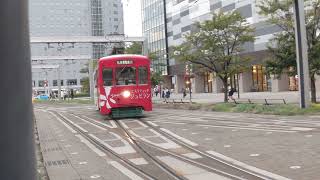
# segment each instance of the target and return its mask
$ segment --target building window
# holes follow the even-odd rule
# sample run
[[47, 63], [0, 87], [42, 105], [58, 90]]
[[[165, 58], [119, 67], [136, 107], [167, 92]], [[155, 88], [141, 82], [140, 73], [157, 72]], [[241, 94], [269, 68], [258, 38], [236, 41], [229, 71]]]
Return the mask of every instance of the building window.
[[298, 76], [296, 75], [297, 76], [293, 76], [289, 77], [289, 90], [292, 91], [298, 91], [299, 89]]
[[119, 67], [121, 68], [116, 68], [116, 85], [135, 85], [136, 83], [136, 68], [134, 67]]
[[139, 67], [139, 84], [148, 84], [148, 72], [147, 67]]
[[204, 75], [204, 88], [206, 93], [212, 93], [212, 86], [213, 74], [208, 72], [205, 72]]
[[269, 91], [271, 87], [271, 83], [270, 79], [266, 74], [266, 68], [264, 66], [260, 65], [253, 65], [252, 68], [252, 82], [253, 84], [252, 91], [259, 91], [257, 92], [264, 91]]
[[68, 80], [67, 81], [67, 85], [77, 85], [77, 79], [70, 79]]
[[[53, 86], [58, 86], [57, 80], [53, 80]], [[62, 87], [63, 85], [63, 80], [59, 80], [61, 81], [60, 84]]]
[[102, 75], [103, 73], [103, 78], [104, 86], [112, 86], [113, 72], [111, 68], [105, 68], [107, 69], [103, 69]]
[[44, 87], [44, 80], [39, 80], [38, 83], [39, 88], [40, 87]]

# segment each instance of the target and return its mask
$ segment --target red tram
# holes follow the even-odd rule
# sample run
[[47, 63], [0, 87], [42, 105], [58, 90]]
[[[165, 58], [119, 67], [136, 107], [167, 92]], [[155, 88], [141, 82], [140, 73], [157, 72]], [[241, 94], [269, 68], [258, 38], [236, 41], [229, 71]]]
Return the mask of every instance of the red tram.
[[144, 111], [152, 111], [152, 105], [150, 73], [150, 61], [147, 57], [138, 55], [113, 55], [115, 56], [110, 56], [99, 59], [96, 71], [94, 76], [95, 80], [95, 103], [101, 114], [106, 115], [110, 115], [115, 118], [141, 116]]

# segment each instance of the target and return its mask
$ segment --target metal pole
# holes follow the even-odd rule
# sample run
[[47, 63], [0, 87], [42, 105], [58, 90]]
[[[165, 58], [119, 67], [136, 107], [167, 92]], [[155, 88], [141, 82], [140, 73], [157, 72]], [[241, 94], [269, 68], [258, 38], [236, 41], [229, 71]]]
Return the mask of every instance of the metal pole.
[[94, 90], [93, 75], [93, 60], [89, 60], [89, 81], [90, 89], [89, 87], [90, 91], [90, 97], [91, 101], [94, 101]]
[[239, 81], [239, 73], [237, 73], [237, 89], [238, 99], [240, 99], [240, 94]]
[[57, 69], [58, 76], [57, 80], [58, 90], [58, 100], [61, 101], [61, 84], [60, 69], [60, 65]]
[[309, 76], [308, 57], [307, 48], [308, 50], [307, 44], [306, 31], [305, 22], [304, 7], [303, 0], [294, 0], [295, 16], [295, 22], [296, 26], [295, 30], [296, 48], [297, 66], [299, 79], [300, 101], [300, 108], [307, 108], [309, 105], [309, 80], [310, 82]]
[[30, 56], [28, 18], [28, 0], [0, 0], [0, 7], [0, 55], [1, 59], [0, 64], [0, 78], [1, 84], [0, 93], [2, 98], [0, 102], [0, 142], [1, 146], [0, 161], [0, 179], [31, 180], [36, 180], [35, 174], [36, 170], [35, 165], [33, 119], [32, 94], [31, 61]]

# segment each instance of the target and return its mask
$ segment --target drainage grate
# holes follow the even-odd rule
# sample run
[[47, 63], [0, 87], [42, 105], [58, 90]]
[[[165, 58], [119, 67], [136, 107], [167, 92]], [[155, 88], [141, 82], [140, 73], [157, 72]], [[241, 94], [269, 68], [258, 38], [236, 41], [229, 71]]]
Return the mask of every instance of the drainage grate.
[[58, 160], [56, 161], [46, 161], [45, 164], [46, 167], [55, 166], [61, 166], [70, 164], [70, 161], [68, 160]]
[[46, 152], [60, 151], [62, 151], [62, 148], [60, 147], [54, 147], [52, 148], [47, 148], [42, 151], [43, 153]]

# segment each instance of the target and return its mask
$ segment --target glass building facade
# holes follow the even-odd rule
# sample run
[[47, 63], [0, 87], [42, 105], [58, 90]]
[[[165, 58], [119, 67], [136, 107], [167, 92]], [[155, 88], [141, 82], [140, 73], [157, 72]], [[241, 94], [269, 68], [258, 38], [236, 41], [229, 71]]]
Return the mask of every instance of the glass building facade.
[[168, 47], [167, 46], [166, 35], [165, 12], [165, 6], [164, 8], [165, 0], [142, 0], [142, 15], [143, 35], [145, 39], [144, 44], [144, 54], [146, 55], [151, 54], [155, 54], [157, 58], [152, 62], [152, 67], [155, 72], [159, 72], [163, 75], [168, 75], [168, 62], [167, 60], [168, 56], [167, 51]]

